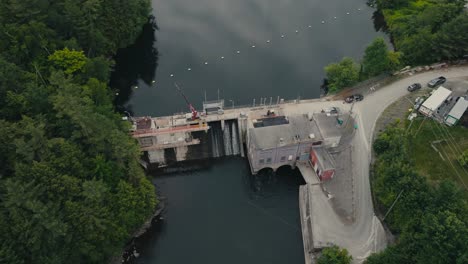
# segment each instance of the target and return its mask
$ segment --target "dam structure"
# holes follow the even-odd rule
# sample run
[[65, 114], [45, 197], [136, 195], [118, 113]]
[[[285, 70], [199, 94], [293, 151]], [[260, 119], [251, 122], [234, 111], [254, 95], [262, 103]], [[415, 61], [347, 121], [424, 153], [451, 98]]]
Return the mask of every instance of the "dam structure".
[[[295, 168], [297, 162], [308, 161], [312, 147], [336, 147], [340, 142], [342, 126], [338, 120], [343, 121], [349, 119], [349, 114], [345, 112], [338, 114], [325, 113], [324, 108], [317, 108], [327, 102], [318, 99], [287, 102], [281, 100], [276, 104], [260, 105], [225, 109], [223, 100], [203, 102], [203, 109], [200, 113], [199, 118], [194, 119], [190, 113], [175, 114], [170, 116], [154, 117], [132, 117], [132, 136], [137, 139], [142, 150], [145, 154], [144, 162], [159, 168], [174, 165], [178, 162], [238, 155], [249, 158], [252, 175], [266, 168], [277, 169], [282, 166], [287, 165]], [[306, 109], [297, 111], [297, 107]], [[317, 106], [308, 108], [311, 104]]]
[[359, 194], [361, 186], [368, 185], [364, 168], [369, 167], [366, 158], [354, 160], [356, 155], [364, 157], [363, 153], [369, 152], [367, 143], [363, 143], [362, 130], [357, 130], [361, 120], [358, 113], [353, 112], [354, 104], [345, 104], [341, 101], [333, 101], [328, 98], [286, 101], [278, 99], [275, 104], [260, 100], [263, 104], [237, 107], [225, 107], [224, 100], [205, 101], [200, 112], [191, 107], [191, 112], [158, 117], [132, 117], [132, 135], [138, 142], [144, 154], [140, 164], [146, 168], [170, 169], [183, 167], [184, 162], [232, 156], [247, 157], [253, 176], [265, 170], [274, 172], [281, 167], [286, 166], [299, 169], [306, 183], [299, 188], [299, 204], [305, 259], [305, 263], [315, 263], [316, 252], [333, 245], [347, 248], [355, 261], [361, 263], [369, 254], [382, 250], [386, 245], [385, 233], [379, 220], [372, 214], [373, 208], [359, 201], [370, 201], [370, 193]]

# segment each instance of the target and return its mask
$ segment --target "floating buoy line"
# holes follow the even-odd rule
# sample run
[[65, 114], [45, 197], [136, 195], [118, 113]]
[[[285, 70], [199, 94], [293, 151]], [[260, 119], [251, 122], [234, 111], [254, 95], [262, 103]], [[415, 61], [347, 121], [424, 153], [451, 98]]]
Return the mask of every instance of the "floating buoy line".
[[[279, 36], [283, 39], [286, 38], [286, 34], [282, 34]], [[175, 75], [174, 73], [170, 73], [169, 76], [170, 77], [172, 78], [176, 76]], [[299, 35], [300, 31], [299, 29], [295, 29], [295, 33]], [[325, 24], [326, 22], [326, 20], [322, 20], [321, 19], [320, 24]], [[188, 71], [192, 71], [192, 67], [187, 67], [186, 70]], [[156, 85], [156, 81], [154, 80], [151, 81], [152, 85]], [[241, 52], [240, 50], [236, 50], [235, 52], [236, 54], [240, 54]], [[258, 47], [254, 44], [253, 44], [249, 47], [254, 48]], [[222, 60], [225, 60], [225, 57], [223, 56], [218, 57]], [[338, 17], [334, 15], [333, 19], [337, 21]], [[266, 43], [271, 43], [271, 41], [269, 38], [267, 41], [266, 39]], [[206, 61], [202, 64], [206, 65], [210, 64]], [[362, 8], [358, 8], [355, 10], [360, 11], [362, 10]], [[346, 12], [346, 15], [350, 15], [351, 14], [350, 12]], [[308, 25], [307, 28], [312, 28], [312, 25]], [[138, 86], [133, 86], [134, 89], [138, 89]], [[118, 91], [117, 93], [116, 91], [116, 95], [119, 95]]]

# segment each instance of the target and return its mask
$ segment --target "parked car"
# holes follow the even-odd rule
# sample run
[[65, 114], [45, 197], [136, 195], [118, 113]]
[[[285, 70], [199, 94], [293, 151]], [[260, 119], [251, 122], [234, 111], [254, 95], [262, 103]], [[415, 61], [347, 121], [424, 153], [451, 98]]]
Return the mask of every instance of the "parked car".
[[364, 97], [362, 94], [354, 94], [350, 96], [349, 95], [346, 99], [345, 97], [345, 102], [348, 103], [356, 102], [358, 101], [362, 101]]
[[421, 88], [421, 84], [419, 83], [415, 83], [407, 87], [407, 89], [410, 93], [411, 92], [415, 91]]
[[419, 108], [425, 100], [427, 98], [421, 97], [417, 97], [415, 100], [414, 109], [416, 110], [420, 109]]
[[327, 116], [335, 116], [339, 114], [339, 108], [335, 107], [329, 107], [331, 108], [327, 108], [323, 110], [324, 114], [325, 112]]
[[440, 77], [433, 79], [427, 83], [428, 87], [434, 88], [444, 83], [445, 83], [446, 79], [445, 77], [441, 76]]

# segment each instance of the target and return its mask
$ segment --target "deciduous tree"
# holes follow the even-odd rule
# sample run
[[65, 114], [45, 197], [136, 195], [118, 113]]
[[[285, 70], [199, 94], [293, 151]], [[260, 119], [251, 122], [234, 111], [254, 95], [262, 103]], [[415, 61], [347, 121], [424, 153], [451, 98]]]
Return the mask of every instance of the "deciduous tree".
[[337, 63], [332, 63], [325, 67], [325, 71], [327, 75], [327, 78], [329, 82], [330, 91], [335, 92], [340, 90], [346, 87], [349, 87], [357, 83], [359, 75], [359, 70], [357, 65], [352, 58], [344, 57], [341, 62]]
[[337, 246], [331, 246], [333, 247], [326, 248], [322, 251], [322, 255], [320, 257], [317, 261], [318, 264], [350, 264], [352, 260], [352, 257], [347, 253], [349, 252], [345, 249], [341, 249]]

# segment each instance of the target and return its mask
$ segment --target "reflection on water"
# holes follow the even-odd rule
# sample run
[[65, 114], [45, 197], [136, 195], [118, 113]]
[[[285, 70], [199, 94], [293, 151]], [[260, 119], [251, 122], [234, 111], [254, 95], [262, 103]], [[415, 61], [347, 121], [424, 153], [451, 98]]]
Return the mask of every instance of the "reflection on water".
[[[115, 98], [115, 105], [122, 110], [122, 106], [129, 100], [138, 85], [138, 80], [144, 83], [151, 86], [156, 77], [156, 69], [158, 65], [158, 51], [155, 46], [156, 37], [155, 36], [155, 32], [158, 28], [156, 22], [155, 17], [151, 16], [148, 21], [148, 23], [143, 26], [142, 32], [133, 45], [126, 48], [119, 49], [114, 59], [116, 63], [110, 79], [110, 87], [118, 94]], [[130, 106], [127, 110], [131, 110]]]
[[159, 192], [167, 198], [167, 208], [163, 221], [154, 229], [152, 237], [145, 241], [139, 250], [141, 255], [137, 263], [176, 263], [209, 264], [213, 263], [234, 264], [244, 263], [249, 264], [266, 264], [303, 263], [304, 259], [298, 207], [298, 188], [303, 181], [298, 171], [285, 168], [278, 170], [276, 174], [265, 173], [255, 176], [251, 175], [247, 160], [239, 158], [223, 158], [213, 162], [210, 168], [202, 170], [155, 177], [154, 182]]
[[381, 10], [377, 10], [373, 12], [372, 18], [375, 30], [377, 31], [381, 31], [387, 33], [388, 31], [388, 27], [384, 18], [383, 14]]
[[185, 94], [196, 108], [200, 109], [206, 90], [207, 100], [217, 99], [218, 91], [221, 98], [238, 105], [252, 104], [255, 98], [257, 103], [262, 98], [279, 98], [290, 99], [319, 97], [321, 84], [324, 77], [324, 65], [341, 60], [345, 56], [360, 58], [366, 46], [377, 36], [384, 34], [375, 32], [371, 20], [373, 9], [365, 5], [365, 0], [338, 0], [328, 1], [312, 0], [284, 1], [258, 0], [199, 0], [153, 0], [153, 8], [155, 12], [159, 29], [156, 33], [159, 55], [156, 85], [147, 85], [142, 82], [129, 101], [137, 115], [164, 115], [188, 110], [186, 104], [174, 87], [175, 80], [183, 88]]

